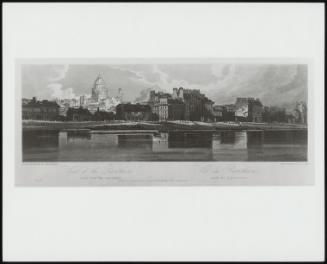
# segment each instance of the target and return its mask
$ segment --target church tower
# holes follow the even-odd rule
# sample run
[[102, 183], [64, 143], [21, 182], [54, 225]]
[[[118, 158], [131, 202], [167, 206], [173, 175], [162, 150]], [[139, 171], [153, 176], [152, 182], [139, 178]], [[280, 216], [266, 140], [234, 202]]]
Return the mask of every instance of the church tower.
[[102, 75], [98, 75], [98, 76], [95, 81], [92, 90], [92, 97], [93, 101], [97, 102], [103, 99], [104, 99], [108, 98], [109, 94], [104, 79], [100, 76]]

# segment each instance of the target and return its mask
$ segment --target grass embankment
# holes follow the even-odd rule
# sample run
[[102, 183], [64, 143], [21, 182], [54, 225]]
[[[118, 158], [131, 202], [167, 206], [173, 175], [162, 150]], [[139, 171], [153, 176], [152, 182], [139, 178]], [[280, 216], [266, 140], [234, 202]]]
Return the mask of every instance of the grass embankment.
[[168, 131], [199, 130], [204, 130], [208, 131], [217, 130], [290, 130], [307, 129], [306, 125], [296, 124], [274, 123], [256, 123], [244, 122], [240, 123], [232, 122], [215, 122], [211, 123], [191, 121], [179, 121], [157, 122], [140, 122], [118, 121], [97, 121], [75, 122], [39, 121], [23, 120], [23, 130], [53, 130], [76, 129], [106, 130], [149, 130]]

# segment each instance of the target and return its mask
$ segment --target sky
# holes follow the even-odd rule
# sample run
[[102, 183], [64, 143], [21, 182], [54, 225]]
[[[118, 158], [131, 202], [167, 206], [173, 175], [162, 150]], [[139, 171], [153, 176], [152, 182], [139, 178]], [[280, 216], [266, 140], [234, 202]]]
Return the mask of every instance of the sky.
[[135, 102], [145, 101], [151, 89], [172, 93], [174, 87], [182, 87], [192, 89], [198, 89], [217, 104], [225, 104], [234, 103], [237, 97], [252, 97], [259, 98], [264, 105], [290, 107], [297, 101], [307, 101], [307, 65], [291, 64], [190, 64], [156, 64], [88, 65], [56, 65], [24, 64], [21, 71], [22, 91], [23, 98], [31, 98], [35, 96], [39, 99], [76, 98], [84, 94], [89, 95], [95, 80], [99, 74], [103, 77], [109, 90], [110, 97], [117, 95], [118, 89], [122, 87], [124, 101]]

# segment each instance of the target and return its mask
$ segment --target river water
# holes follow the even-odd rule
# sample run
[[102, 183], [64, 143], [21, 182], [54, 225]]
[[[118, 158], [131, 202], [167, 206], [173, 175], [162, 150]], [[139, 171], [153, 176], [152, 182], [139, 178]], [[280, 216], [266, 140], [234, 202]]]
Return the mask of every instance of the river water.
[[99, 161], [283, 161], [307, 161], [307, 130], [301, 130], [293, 131], [231, 131], [209, 132], [173, 132], [154, 134], [149, 133], [135, 134], [118, 134], [78, 131], [23, 131], [23, 161], [33, 162], [52, 161], [88, 161], [92, 162]]

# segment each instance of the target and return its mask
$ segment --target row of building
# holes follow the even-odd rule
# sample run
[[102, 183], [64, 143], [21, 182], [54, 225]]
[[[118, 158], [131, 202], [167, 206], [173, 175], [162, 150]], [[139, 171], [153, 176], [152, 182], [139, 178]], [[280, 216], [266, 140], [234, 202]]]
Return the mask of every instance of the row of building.
[[42, 101], [37, 101], [36, 98], [28, 99], [23, 99], [23, 119], [50, 120], [71, 120], [72, 116], [76, 119], [84, 120], [94, 118], [94, 116], [99, 116], [99, 113], [112, 113], [110, 114], [102, 114], [100, 116], [111, 117], [115, 110], [118, 104], [122, 103], [123, 97], [123, 93], [121, 88], [119, 88], [117, 94], [114, 96], [110, 96], [108, 86], [100, 75], [98, 75], [93, 84], [90, 95], [85, 94], [80, 96], [79, 98], [61, 99], [58, 98], [53, 101], [44, 100]]
[[101, 75], [98, 75], [93, 84], [91, 90], [91, 94], [83, 94], [79, 98], [63, 99], [56, 99], [57, 104], [60, 106], [60, 116], [66, 116], [68, 109], [73, 108], [78, 108], [82, 107], [88, 110], [93, 114], [98, 111], [111, 112], [115, 112], [115, 107], [123, 101], [123, 92], [121, 88], [119, 88], [115, 96], [110, 96], [108, 85], [105, 82]]
[[[298, 123], [307, 124], [307, 110], [305, 102], [297, 102], [293, 111], [288, 111], [278, 107], [271, 107], [263, 106], [259, 99], [249, 98], [237, 98], [235, 104], [215, 105], [208, 98], [201, 96], [197, 97], [199, 92], [197, 90], [190, 101], [179, 98], [174, 98], [168, 94], [152, 92], [150, 98], [149, 102], [140, 104], [125, 103], [119, 104], [115, 107], [115, 111], [104, 111], [98, 108], [95, 112], [88, 111], [89, 109], [81, 107], [69, 107], [64, 116], [61, 112], [61, 107], [57, 102], [45, 100], [39, 101], [34, 98], [31, 100], [23, 100], [23, 119], [28, 120], [56, 120], [77, 121], [100, 120], [112, 120], [149, 121], [186, 120], [212, 122], [232, 121], [249, 122], [263, 122]], [[183, 90], [179, 90], [179, 94]]]
[[23, 120], [41, 120], [64, 121], [79, 121], [102, 120], [111, 120], [115, 119], [115, 112], [103, 111], [98, 108], [95, 112], [92, 112], [87, 109], [80, 106], [78, 107], [68, 107], [67, 111], [63, 115], [60, 105], [55, 101], [51, 101], [45, 100], [39, 101], [34, 97], [30, 100], [23, 100], [22, 111], [22, 116]]
[[141, 104], [119, 104], [116, 108], [116, 119], [123, 120], [155, 120], [159, 121], [176, 120], [184, 120], [210, 122], [222, 122], [226, 121], [243, 122], [263, 122], [296, 123], [307, 124], [307, 107], [305, 101], [296, 102], [294, 109], [288, 111], [284, 108], [263, 106], [259, 98], [245, 97], [237, 98], [234, 104], [217, 105], [198, 90], [181, 88], [174, 88], [172, 94], [162, 92], [150, 91], [149, 100]]
[[110, 97], [109, 90], [100, 74], [95, 80], [91, 92], [91, 96], [83, 95], [78, 99], [58, 99], [54, 101], [43, 100], [38, 102], [35, 97], [31, 100], [23, 99], [23, 119], [50, 120], [72, 120], [76, 121], [97, 120], [109, 120], [113, 119], [122, 120], [152, 120], [156, 121], [179, 120], [184, 120], [210, 122], [228, 121], [245, 122], [274, 122], [307, 123], [307, 110], [305, 102], [297, 102], [294, 110], [288, 112], [284, 109], [275, 107], [265, 107], [258, 98], [237, 98], [234, 104], [217, 105], [211, 100], [197, 89], [173, 88], [173, 93], [150, 91], [149, 98], [146, 102], [140, 104], [122, 103], [122, 90], [118, 89], [117, 95]]
[[159, 121], [172, 120], [180, 120], [203, 121], [210, 121], [212, 111], [214, 102], [208, 98], [198, 90], [185, 89], [181, 87], [178, 89], [173, 87], [173, 92], [172, 94], [160, 92], [150, 91], [149, 101], [148, 103], [151, 108], [152, 112]]

